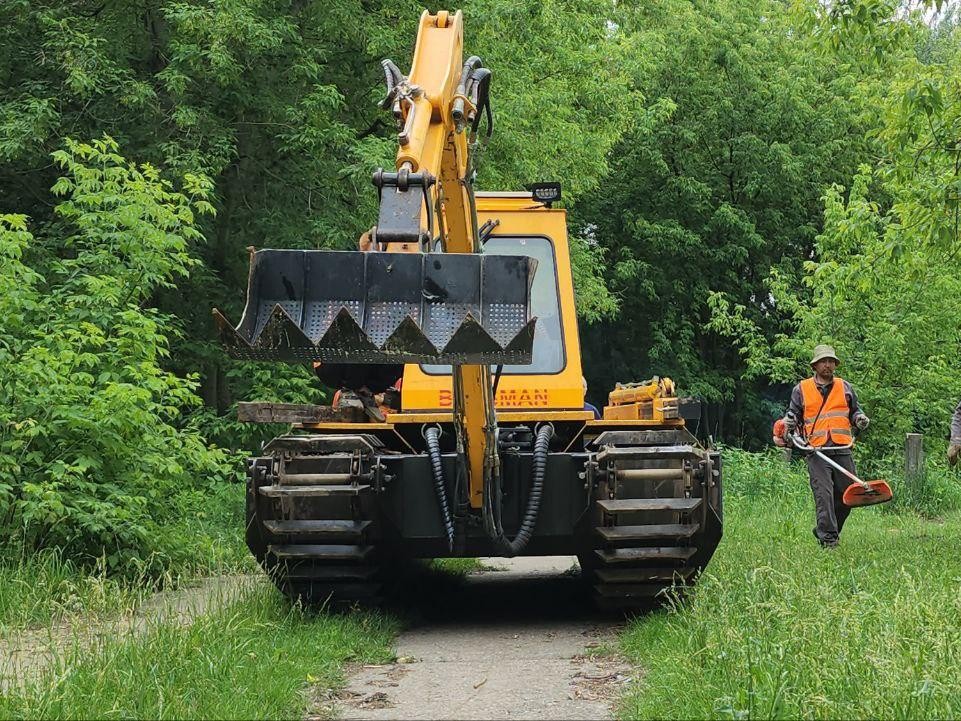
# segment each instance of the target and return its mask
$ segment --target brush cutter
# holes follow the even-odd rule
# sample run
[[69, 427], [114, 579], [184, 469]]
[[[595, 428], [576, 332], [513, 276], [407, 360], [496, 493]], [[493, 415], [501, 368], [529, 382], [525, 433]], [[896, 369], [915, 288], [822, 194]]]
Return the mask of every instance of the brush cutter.
[[[854, 482], [845, 490], [841, 501], [848, 507], [856, 507], [880, 504], [892, 500], [893, 493], [888, 483], [884, 480], [863, 481], [852, 473], [833, 460], [827, 455], [816, 448], [806, 443], [797, 434], [792, 434], [788, 437], [793, 446], [803, 453], [812, 453]], [[851, 444], [844, 446], [832, 446], [836, 449], [851, 448]]]

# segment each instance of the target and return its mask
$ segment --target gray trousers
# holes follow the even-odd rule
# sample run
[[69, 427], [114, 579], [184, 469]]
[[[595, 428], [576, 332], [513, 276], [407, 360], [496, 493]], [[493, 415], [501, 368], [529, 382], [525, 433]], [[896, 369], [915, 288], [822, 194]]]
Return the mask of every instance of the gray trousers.
[[[851, 509], [842, 502], [843, 493], [852, 482], [838, 470], [834, 469], [814, 454], [806, 456], [811, 488], [814, 496], [816, 519], [814, 534], [822, 545], [835, 545], [838, 541], [839, 535]], [[852, 473], [856, 473], [851, 453], [841, 454], [830, 454], [831, 459]]]

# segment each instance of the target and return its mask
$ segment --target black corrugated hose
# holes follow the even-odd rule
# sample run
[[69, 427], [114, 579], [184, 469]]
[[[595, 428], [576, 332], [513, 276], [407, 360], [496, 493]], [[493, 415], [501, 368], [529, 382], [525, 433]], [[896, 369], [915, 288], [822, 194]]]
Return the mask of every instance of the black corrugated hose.
[[438, 426], [432, 426], [425, 429], [423, 434], [425, 439], [434, 482], [435, 491], [441, 511], [442, 519], [448, 539], [449, 547], [453, 551], [454, 539], [454, 528], [447, 495], [442, 463], [439, 441], [441, 430]]
[[537, 429], [532, 456], [532, 481], [526, 508], [516, 537], [512, 540], [506, 537], [500, 522], [501, 510], [501, 498], [500, 479], [497, 479], [496, 497], [486, 492], [484, 513], [491, 518], [485, 518], [485, 526], [495, 542], [506, 557], [513, 557], [526, 547], [532, 536], [537, 519], [543, 491], [543, 484], [546, 471], [549, 443], [554, 433], [553, 425], [546, 423]]

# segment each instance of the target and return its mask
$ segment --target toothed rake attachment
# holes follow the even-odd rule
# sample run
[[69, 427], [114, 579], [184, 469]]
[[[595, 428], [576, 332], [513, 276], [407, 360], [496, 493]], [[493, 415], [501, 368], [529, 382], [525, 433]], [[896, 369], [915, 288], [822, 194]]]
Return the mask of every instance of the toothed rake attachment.
[[437, 253], [397, 253], [346, 251], [261, 250], [252, 254], [246, 305], [240, 324], [234, 327], [216, 308], [213, 312], [221, 338], [231, 357], [249, 360], [340, 363], [530, 364], [536, 319], [530, 317], [530, 288], [537, 261], [525, 256]]

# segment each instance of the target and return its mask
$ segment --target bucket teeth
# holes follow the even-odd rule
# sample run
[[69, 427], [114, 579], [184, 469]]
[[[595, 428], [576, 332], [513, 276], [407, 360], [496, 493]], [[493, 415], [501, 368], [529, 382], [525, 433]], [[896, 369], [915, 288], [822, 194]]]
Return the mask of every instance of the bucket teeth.
[[231, 355], [244, 353], [250, 351], [251, 347], [249, 341], [241, 335], [218, 309], [214, 308], [213, 313], [214, 322], [222, 343]]
[[495, 340], [491, 337], [477, 321], [469, 310], [443, 350], [444, 355], [454, 358], [472, 353], [494, 353], [502, 350]]
[[408, 315], [401, 322], [386, 341], [382, 349], [384, 353], [395, 353], [399, 354], [412, 353], [429, 357], [434, 357], [438, 356], [438, 351], [424, 334], [412, 317]]
[[[346, 307], [342, 307], [316, 346], [311, 343], [311, 348], [321, 347], [334, 349], [343, 354], [343, 360], [348, 361], [352, 355], [358, 354], [365, 355], [371, 353], [376, 353], [377, 349], [354, 319], [352, 315]], [[325, 360], [329, 362], [333, 359], [328, 356]]]
[[510, 353], [515, 353], [520, 357], [529, 351], [533, 346], [536, 323], [536, 318], [531, 318], [521, 330], [508, 343], [505, 348], [505, 352]]
[[312, 349], [313, 344], [300, 327], [283, 306], [277, 304], [272, 309], [266, 323], [258, 336], [258, 341], [263, 350], [278, 349], [288, 349], [292, 351]]
[[479, 254], [439, 254], [332, 251], [262, 250], [253, 254], [245, 311], [236, 328], [215, 308], [213, 317], [222, 341], [231, 356], [242, 359], [341, 363], [530, 364], [536, 319], [530, 317], [530, 291], [537, 260], [524, 256], [486, 256]]

